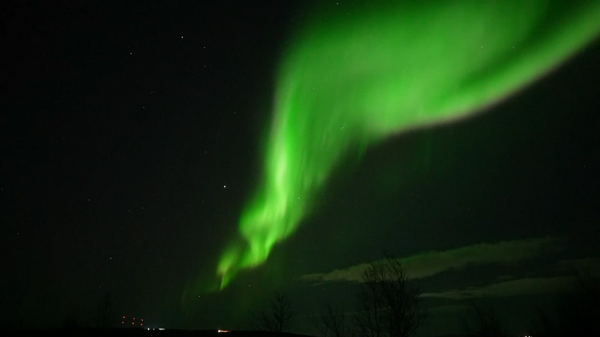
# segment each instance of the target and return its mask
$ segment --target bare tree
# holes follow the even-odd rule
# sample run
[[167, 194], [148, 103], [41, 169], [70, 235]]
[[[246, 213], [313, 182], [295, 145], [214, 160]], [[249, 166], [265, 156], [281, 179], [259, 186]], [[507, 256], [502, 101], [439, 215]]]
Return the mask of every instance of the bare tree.
[[356, 324], [358, 332], [362, 335], [370, 337], [407, 337], [414, 336], [426, 317], [426, 312], [420, 301], [419, 292], [415, 287], [408, 284], [406, 275], [400, 261], [386, 254], [384, 260], [373, 262], [363, 271], [361, 288], [359, 294], [360, 307], [356, 317]]
[[558, 330], [565, 335], [569, 334], [574, 335], [600, 335], [600, 278], [595, 275], [589, 270], [577, 270], [570, 288], [562, 297], [559, 303], [557, 310]]
[[282, 293], [276, 292], [274, 297], [271, 302], [271, 310], [269, 314], [264, 310], [259, 311], [254, 313], [253, 318], [253, 325], [256, 330], [279, 332], [283, 332], [292, 328], [292, 321], [294, 314], [291, 310], [291, 303], [288, 297]]
[[320, 336], [327, 337], [350, 337], [355, 335], [348, 323], [347, 318], [346, 320], [347, 315], [344, 307], [339, 307], [335, 308], [328, 304], [325, 309], [321, 314], [310, 320], [317, 330]]
[[533, 326], [529, 328], [527, 335], [534, 335], [537, 337], [544, 337], [551, 336], [557, 332], [558, 330], [555, 318], [550, 316], [549, 312], [544, 309], [538, 308], [533, 322]]
[[593, 274], [591, 270], [585, 269], [581, 270], [573, 269], [574, 276], [570, 285], [565, 291], [558, 296], [556, 306], [553, 308], [538, 309], [537, 319], [533, 323], [533, 329], [530, 330], [531, 335], [543, 337], [548, 336], [596, 336], [600, 335], [600, 278]]
[[464, 326], [464, 335], [469, 336], [496, 337], [505, 337], [510, 335], [504, 325], [496, 314], [493, 308], [485, 309], [471, 300], [471, 315], [470, 319], [465, 319]]
[[106, 328], [110, 327], [113, 316], [112, 305], [112, 301], [110, 297], [110, 293], [107, 293], [104, 298], [98, 306], [97, 317], [97, 326], [100, 328]]

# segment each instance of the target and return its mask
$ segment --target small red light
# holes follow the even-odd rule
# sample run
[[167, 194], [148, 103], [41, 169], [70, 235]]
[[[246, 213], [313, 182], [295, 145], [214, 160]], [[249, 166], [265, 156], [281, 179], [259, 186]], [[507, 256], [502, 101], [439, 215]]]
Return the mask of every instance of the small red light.
[[143, 324], [140, 324], [140, 326], [143, 326]]
[[127, 317], [123, 316], [123, 320], [124, 319]]
[[142, 317], [141, 321], [143, 322], [144, 320]]
[[135, 317], [133, 317], [133, 320], [135, 320]]
[[132, 322], [132, 325], [136, 323]]
[[124, 324], [124, 322], [121, 323]]

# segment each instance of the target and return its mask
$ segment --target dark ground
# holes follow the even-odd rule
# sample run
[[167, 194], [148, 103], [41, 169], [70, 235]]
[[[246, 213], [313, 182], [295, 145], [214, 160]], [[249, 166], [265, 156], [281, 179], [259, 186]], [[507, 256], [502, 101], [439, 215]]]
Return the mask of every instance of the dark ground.
[[[161, 331], [157, 330], [131, 329], [124, 329], [120, 328], [110, 329], [83, 329], [29, 329], [12, 331], [7, 335], [14, 336], [63, 336], [67, 335], [86, 336], [183, 336], [221, 336], [225, 335], [214, 330], [197, 330], [193, 331], [185, 330], [165, 330]], [[256, 337], [260, 336], [277, 337], [302, 337], [307, 335], [303, 335], [288, 333], [279, 333], [260, 331], [234, 331], [226, 334], [226, 336], [237, 337]]]

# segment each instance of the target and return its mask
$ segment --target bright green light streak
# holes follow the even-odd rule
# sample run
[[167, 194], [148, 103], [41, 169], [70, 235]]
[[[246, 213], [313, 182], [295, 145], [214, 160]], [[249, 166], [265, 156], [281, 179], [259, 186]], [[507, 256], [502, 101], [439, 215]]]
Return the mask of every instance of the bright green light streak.
[[385, 1], [377, 5], [362, 3], [359, 8], [336, 8], [337, 14], [323, 14], [305, 26], [285, 55], [279, 69], [272, 127], [266, 148], [263, 182], [256, 195], [243, 211], [239, 225], [241, 238], [226, 249], [220, 260], [217, 272], [221, 277], [221, 288], [226, 286], [238, 270], [257, 266], [265, 261], [274, 245], [291, 235], [307, 213], [316, 192], [323, 186], [335, 165], [351, 150], [381, 141], [390, 135], [412, 129], [456, 120], [469, 116], [502, 99], [548, 72], [595, 38], [600, 31], [600, 1], [485, 0], [415, 1]]

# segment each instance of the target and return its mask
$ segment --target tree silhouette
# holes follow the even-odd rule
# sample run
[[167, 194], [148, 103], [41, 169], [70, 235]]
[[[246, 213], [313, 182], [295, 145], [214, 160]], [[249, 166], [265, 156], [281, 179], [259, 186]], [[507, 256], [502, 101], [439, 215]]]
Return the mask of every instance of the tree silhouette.
[[275, 296], [271, 301], [271, 310], [269, 314], [264, 310], [259, 311], [254, 313], [253, 318], [253, 325], [256, 330], [279, 332], [283, 332], [292, 328], [292, 321], [294, 314], [291, 310], [291, 303], [288, 297], [281, 293], [276, 291]]
[[471, 302], [471, 315], [470, 319], [465, 319], [464, 326], [464, 335], [467, 336], [496, 337], [505, 337], [509, 335], [509, 333], [492, 308], [486, 309], [472, 301]]
[[560, 296], [554, 312], [539, 309], [537, 323], [532, 331], [532, 335], [544, 337], [545, 336], [571, 336], [590, 335], [588, 336], [600, 335], [600, 279], [589, 270], [575, 271], [575, 276], [569, 289]]
[[560, 329], [563, 334], [584, 335], [600, 335], [600, 279], [592, 274], [590, 271], [579, 271], [576, 276], [569, 292], [564, 295], [562, 300], [559, 305], [558, 312]]
[[315, 326], [319, 335], [325, 337], [353, 337], [355, 334], [351, 326], [349, 326], [345, 309], [341, 306], [336, 308], [328, 304], [325, 309], [321, 314], [314, 318], [310, 319], [312, 324]]
[[371, 337], [407, 337], [414, 336], [426, 317], [426, 313], [419, 298], [419, 291], [408, 284], [405, 272], [400, 262], [384, 253], [385, 257], [382, 261], [371, 262], [362, 274], [362, 282], [359, 294], [359, 311], [356, 316], [356, 326], [360, 335]]
[[112, 302], [110, 295], [108, 292], [98, 306], [97, 311], [97, 327], [102, 328], [109, 328], [111, 325], [111, 321], [113, 317]]

